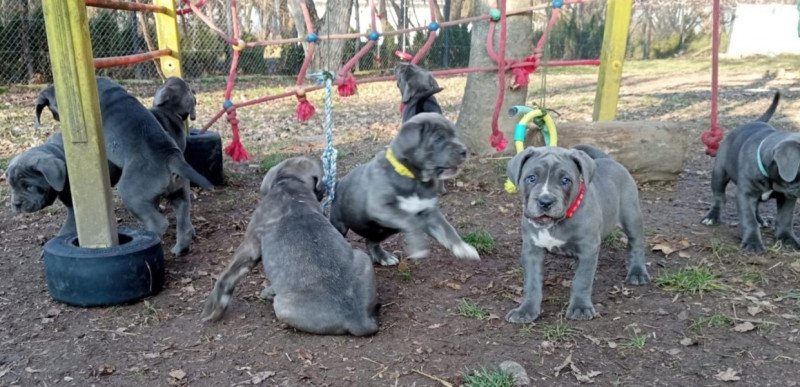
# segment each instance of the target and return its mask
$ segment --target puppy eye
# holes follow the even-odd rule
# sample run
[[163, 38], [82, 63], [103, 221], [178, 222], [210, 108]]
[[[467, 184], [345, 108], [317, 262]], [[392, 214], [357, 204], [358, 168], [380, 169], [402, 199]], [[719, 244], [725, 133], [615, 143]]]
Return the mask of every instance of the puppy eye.
[[535, 175], [530, 175], [526, 177], [525, 180], [526, 183], [532, 184], [536, 182], [537, 178]]
[[561, 184], [562, 186], [566, 186], [570, 184], [573, 181], [570, 178], [565, 176], [561, 180]]
[[434, 143], [436, 145], [441, 145], [443, 144], [445, 140], [444, 137], [440, 136], [439, 136], [435, 138]]

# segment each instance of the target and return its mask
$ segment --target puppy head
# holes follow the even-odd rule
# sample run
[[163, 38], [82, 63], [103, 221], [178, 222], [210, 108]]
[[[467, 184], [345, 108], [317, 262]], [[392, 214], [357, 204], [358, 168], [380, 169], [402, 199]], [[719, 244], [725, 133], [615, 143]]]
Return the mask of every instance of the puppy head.
[[512, 158], [509, 162], [507, 168], [507, 175], [517, 186], [523, 197], [523, 213], [528, 222], [537, 228], [549, 228], [565, 216], [567, 210], [578, 194], [581, 178], [587, 186], [593, 177], [596, 165], [594, 160], [581, 150], [550, 147], [529, 147]]
[[418, 177], [424, 182], [440, 179], [447, 179], [455, 177], [458, 173], [460, 167], [467, 158], [467, 148], [457, 137], [455, 124], [439, 113], [419, 113], [403, 124], [398, 134], [389, 145], [397, 158], [406, 166], [418, 172]]
[[153, 102], [153, 107], [167, 110], [179, 115], [183, 121], [188, 117], [192, 120], [196, 120], [196, 100], [194, 92], [185, 81], [177, 77], [170, 77], [165, 82], [156, 92]]
[[323, 184], [323, 177], [324, 173], [322, 168], [320, 162], [306, 157], [293, 157], [283, 161], [271, 168], [265, 176], [260, 187], [260, 192], [262, 197], [266, 196], [275, 183], [288, 178], [296, 179], [304, 182], [308, 189], [314, 193], [318, 201], [322, 201], [325, 191]]
[[66, 165], [64, 161], [52, 155], [32, 149], [12, 159], [6, 171], [6, 177], [11, 190], [11, 204], [14, 211], [30, 213], [40, 210], [52, 204], [57, 197], [58, 193], [64, 190], [67, 176]]
[[37, 128], [40, 124], [40, 120], [41, 114], [45, 107], [49, 108], [55, 120], [59, 122], [59, 116], [54, 86], [49, 86], [40, 92], [37, 98], [36, 103], [36, 121], [35, 121]]
[[431, 72], [421, 68], [416, 65], [409, 63], [399, 63], [394, 69], [398, 87], [402, 95], [402, 103], [407, 104], [413, 101], [429, 97], [443, 90], [438, 84]]
[[800, 195], [800, 177], [798, 174], [800, 167], [800, 135], [793, 134], [782, 140], [773, 148], [772, 158], [778, 170], [779, 176], [783, 183], [781, 185], [785, 188], [786, 193], [796, 197]]

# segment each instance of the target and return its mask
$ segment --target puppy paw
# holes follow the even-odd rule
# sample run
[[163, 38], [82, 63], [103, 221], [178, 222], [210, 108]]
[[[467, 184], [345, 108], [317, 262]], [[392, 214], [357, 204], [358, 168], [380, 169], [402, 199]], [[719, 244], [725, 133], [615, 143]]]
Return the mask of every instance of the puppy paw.
[[741, 250], [744, 252], [754, 253], [757, 254], [761, 254], [765, 252], [765, 248], [761, 242], [755, 241], [749, 242], [743, 241], [741, 245]]
[[507, 313], [505, 317], [506, 321], [517, 324], [523, 324], [532, 322], [537, 319], [540, 314], [540, 310], [533, 308], [524, 308], [521, 306], [514, 309]]
[[386, 252], [383, 252], [385, 253], [378, 257], [373, 257], [373, 261], [383, 266], [393, 266], [398, 264], [399, 263], [399, 259], [393, 255]]
[[427, 249], [423, 249], [425, 250], [421, 250], [409, 253], [409, 258], [414, 260], [419, 259], [426, 258], [429, 254], [429, 250]]
[[708, 226], [716, 225], [720, 222], [718, 221], [720, 220], [707, 217], [702, 219], [701, 223]]
[[189, 252], [189, 247], [188, 245], [184, 246], [176, 244], [171, 250], [170, 250], [173, 255], [177, 257], [182, 256]]
[[276, 294], [274, 290], [270, 287], [266, 287], [260, 292], [259, 297], [260, 299], [271, 301], [273, 300]]
[[585, 305], [574, 305], [570, 304], [567, 310], [566, 315], [567, 319], [574, 320], [590, 320], [599, 315], [591, 304]]
[[645, 267], [643, 266], [637, 266], [630, 269], [626, 277], [626, 282], [632, 285], [644, 285], [650, 283], [650, 277]]
[[203, 321], [214, 321], [219, 320], [222, 316], [227, 306], [230, 301], [230, 295], [224, 295], [217, 297], [212, 293], [209, 297], [205, 304], [201, 317]]
[[782, 246], [790, 247], [791, 248], [796, 250], [800, 249], [800, 241], [793, 235], [786, 235], [784, 236], [779, 236], [778, 239], [780, 242]]
[[461, 259], [474, 260], [481, 260], [478, 251], [472, 246], [463, 241], [460, 243], [455, 245], [452, 250], [453, 254], [457, 257]]

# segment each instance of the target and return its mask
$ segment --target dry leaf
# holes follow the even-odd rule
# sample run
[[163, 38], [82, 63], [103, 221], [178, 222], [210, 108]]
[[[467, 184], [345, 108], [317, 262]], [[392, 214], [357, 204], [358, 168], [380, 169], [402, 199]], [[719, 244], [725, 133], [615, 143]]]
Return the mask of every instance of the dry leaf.
[[186, 376], [186, 372], [180, 369], [176, 369], [178, 370], [172, 370], [169, 372], [169, 376], [177, 380], [183, 380]]
[[674, 249], [665, 243], [657, 243], [659, 244], [655, 244], [652, 248], [652, 251], [659, 251], [663, 252], [665, 256], [667, 256], [673, 252], [674, 252]]
[[250, 383], [255, 384], [260, 384], [267, 379], [275, 375], [276, 375], [276, 373], [272, 371], [262, 371], [253, 376], [250, 380]]
[[682, 258], [686, 259], [691, 257], [691, 254], [684, 250], [682, 250], [678, 252], [678, 256], [681, 258]]
[[732, 329], [737, 332], [746, 332], [754, 330], [755, 328], [754, 324], [750, 322], [747, 321], [742, 323], [735, 325]]
[[792, 270], [796, 272], [800, 273], [800, 260], [797, 260], [789, 265]]
[[444, 283], [445, 286], [454, 290], [459, 290], [463, 287], [460, 285], [449, 281]]
[[755, 306], [751, 306], [747, 308], [747, 313], [751, 315], [751, 316], [755, 316], [761, 312], [762, 312], [762, 309], [759, 307]]
[[613, 342], [614, 341], [609, 341], [608, 344], [609, 348], [615, 349], [618, 346], [617, 343]]
[[688, 337], [686, 337], [680, 340], [680, 344], [684, 346], [691, 346], [697, 344], [697, 342], [695, 339]]
[[554, 368], [556, 378], [557, 377], [558, 377], [560, 373], [564, 368], [571, 367], [573, 366], [572, 357], [570, 353], [565, 359], [563, 363], [560, 365]]
[[728, 368], [727, 370], [719, 372], [719, 373], [714, 376], [715, 379], [726, 382], [737, 381], [741, 380], [741, 377], [738, 376], [738, 371], [733, 370], [732, 368]]
[[439, 323], [435, 324], [433, 324], [427, 327], [429, 329], [436, 329], [444, 325], [445, 324]]

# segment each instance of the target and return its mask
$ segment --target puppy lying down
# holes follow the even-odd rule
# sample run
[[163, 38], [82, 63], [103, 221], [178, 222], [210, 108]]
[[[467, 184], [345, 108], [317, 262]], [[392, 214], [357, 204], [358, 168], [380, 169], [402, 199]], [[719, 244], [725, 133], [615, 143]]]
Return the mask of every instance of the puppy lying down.
[[236, 283], [261, 261], [270, 284], [262, 293], [262, 297], [272, 300], [276, 317], [296, 329], [317, 334], [350, 334], [358, 336], [373, 334], [378, 330], [377, 315], [379, 306], [376, 300], [376, 289], [372, 264], [364, 252], [353, 248], [324, 216], [320, 202], [324, 192], [322, 181], [323, 172], [319, 163], [303, 156], [284, 160], [268, 172], [261, 185], [261, 200], [253, 215], [243, 240], [230, 263], [220, 276], [206, 302], [202, 315], [203, 320], [218, 320], [229, 304]]

